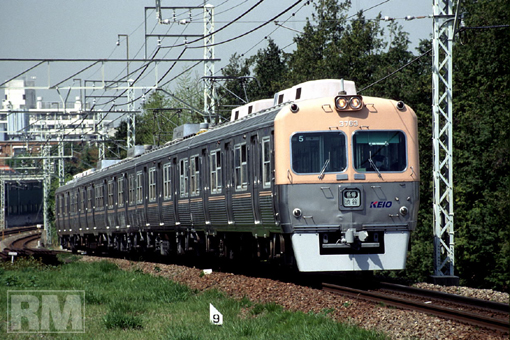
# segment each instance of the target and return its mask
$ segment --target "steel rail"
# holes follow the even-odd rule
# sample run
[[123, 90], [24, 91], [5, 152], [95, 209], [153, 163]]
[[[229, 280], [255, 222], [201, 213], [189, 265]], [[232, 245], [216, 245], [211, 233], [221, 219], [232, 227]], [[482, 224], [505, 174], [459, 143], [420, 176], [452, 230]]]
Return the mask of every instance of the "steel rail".
[[384, 303], [384, 304], [400, 308], [413, 310], [442, 317], [475, 326], [487, 328], [508, 334], [510, 326], [508, 318], [502, 319], [496, 318], [492, 318], [462, 311], [455, 309], [404, 299], [380, 293], [367, 291], [346, 287], [325, 283], [323, 283], [323, 290], [329, 292], [336, 294], [343, 295], [375, 302]]
[[468, 297], [436, 291], [411, 287], [407, 286], [383, 282], [381, 282], [379, 288], [402, 293], [406, 293], [427, 298], [439, 299], [439, 300], [452, 302], [468, 307], [474, 307], [486, 309], [493, 312], [500, 313], [508, 313], [510, 310], [510, 305], [508, 304]]

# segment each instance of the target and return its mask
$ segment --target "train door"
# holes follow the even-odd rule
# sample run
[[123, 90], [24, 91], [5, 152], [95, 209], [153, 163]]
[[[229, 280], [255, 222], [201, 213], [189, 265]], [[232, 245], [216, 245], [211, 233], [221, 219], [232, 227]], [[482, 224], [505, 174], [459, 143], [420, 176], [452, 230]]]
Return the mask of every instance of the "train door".
[[226, 155], [225, 149], [220, 146], [217, 148], [210, 150], [208, 158], [208, 171], [207, 169], [208, 185], [209, 189], [207, 191], [208, 198], [207, 202], [208, 218], [212, 226], [218, 227], [221, 226], [228, 226], [228, 222], [230, 221], [227, 211], [227, 203], [229, 195], [226, 190], [230, 183], [226, 180], [225, 172], [229, 165], [226, 160], [227, 156]]
[[205, 153], [202, 149], [202, 153], [193, 154], [190, 156], [189, 171], [190, 177], [189, 181], [190, 185], [189, 193], [190, 201], [190, 207], [191, 221], [192, 225], [197, 226], [201, 226], [205, 225], [203, 186], [202, 173], [204, 172], [203, 161], [203, 154]]
[[105, 228], [108, 224], [107, 218], [108, 210], [108, 204], [107, 200], [108, 190], [108, 183], [107, 179], [102, 180], [100, 195], [100, 206], [102, 207], [101, 226], [102, 229], [107, 229]]
[[175, 168], [173, 159], [169, 159], [169, 161], [162, 166], [162, 194], [160, 214], [162, 223], [167, 226], [172, 226], [175, 224], [174, 199], [174, 188], [173, 186], [175, 181], [173, 171], [174, 167]]
[[127, 212], [126, 221], [127, 225], [125, 226], [135, 226], [135, 222], [134, 217], [136, 207], [135, 204], [135, 174], [132, 172], [128, 172], [127, 175], [127, 189], [128, 193], [127, 202]]
[[189, 197], [190, 183], [189, 185], [190, 177], [190, 172], [189, 159], [186, 153], [179, 158], [178, 163], [179, 188], [178, 195], [179, 196], [177, 201], [178, 203], [176, 208], [177, 214], [176, 218], [178, 223], [183, 226], [191, 226], [190, 200]]
[[163, 209], [163, 188], [164, 184], [163, 179], [163, 168], [162, 163], [160, 160], [157, 164], [156, 169], [156, 191], [157, 209], [157, 213], [158, 225], [161, 225], [163, 221], [164, 220], [162, 211]]
[[116, 220], [116, 207], [114, 203], [114, 195], [116, 178], [115, 177], [111, 179], [110, 178], [107, 182], [107, 186], [106, 209], [106, 226], [110, 227], [111, 229], [115, 228], [118, 224]]
[[275, 225], [276, 219], [275, 220], [277, 206], [276, 197], [276, 188], [274, 184], [274, 147], [272, 135], [268, 130], [268, 134], [261, 139], [260, 159], [261, 165], [261, 174], [259, 198], [261, 215], [261, 221], [264, 225], [272, 227]]
[[224, 173], [225, 192], [227, 207], [228, 224], [234, 223], [233, 208], [233, 200], [232, 196], [235, 192], [234, 185], [234, 151], [232, 142], [226, 142], [224, 145], [224, 153], [225, 165], [223, 173]]
[[78, 207], [76, 214], [77, 216], [77, 222], [78, 228], [85, 228], [85, 226], [83, 222], [83, 214], [84, 212], [82, 208], [83, 192], [84, 188], [78, 188], [78, 194], [76, 195], [78, 199], [77, 205]]
[[146, 209], [144, 195], [145, 195], [144, 190], [146, 186], [145, 181], [146, 167], [142, 167], [139, 171], [138, 168], [135, 175], [136, 189], [135, 215], [135, 225], [137, 228], [145, 226], [146, 221], [145, 217], [145, 213]]
[[117, 178], [117, 222], [117, 226], [122, 228], [126, 227], [126, 200], [125, 196], [126, 186], [125, 174], [120, 174]]
[[251, 190], [253, 206], [254, 222], [256, 224], [260, 224], [261, 219], [260, 210], [260, 203], [259, 198], [261, 178], [260, 157], [260, 145], [259, 141], [258, 134], [251, 135], [250, 142], [249, 155], [248, 159], [249, 163], [248, 169], [252, 170], [251, 171], [251, 177], [252, 181]]
[[142, 217], [142, 226], [146, 226], [148, 223], [148, 207], [149, 185], [149, 174], [148, 167], [144, 165], [143, 172], [143, 188], [142, 193], [143, 203], [142, 208], [143, 206]]
[[209, 210], [209, 200], [211, 189], [210, 177], [211, 171], [210, 167], [211, 163], [210, 157], [211, 157], [207, 148], [202, 148], [202, 166], [201, 177], [200, 181], [202, 184], [202, 198], [203, 202], [204, 218], [207, 223], [211, 221]]
[[87, 187], [87, 196], [86, 217], [86, 225], [90, 227], [92, 226], [93, 227], [94, 226], [93, 211], [93, 198], [94, 188], [92, 184], [88, 186]]
[[250, 168], [252, 164], [250, 160], [251, 156], [249, 151], [251, 148], [251, 138], [246, 139], [244, 138], [239, 140], [239, 142], [234, 145], [234, 183], [232, 191], [232, 207], [234, 220], [236, 225], [251, 226], [254, 224], [255, 219], [254, 215], [253, 196], [253, 175]]
[[170, 220], [174, 228], [177, 223], [178, 219], [177, 214], [178, 194], [179, 182], [179, 170], [177, 157], [173, 157], [171, 160], [170, 175], [170, 184], [171, 188], [170, 197], [172, 204], [168, 207], [170, 216]]

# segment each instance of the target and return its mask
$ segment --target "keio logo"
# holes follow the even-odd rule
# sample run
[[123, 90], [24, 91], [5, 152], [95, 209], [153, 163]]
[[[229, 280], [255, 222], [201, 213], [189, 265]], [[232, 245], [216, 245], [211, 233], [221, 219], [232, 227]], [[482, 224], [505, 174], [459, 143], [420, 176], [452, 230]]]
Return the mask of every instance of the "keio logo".
[[392, 201], [374, 201], [370, 203], [370, 208], [390, 208], [392, 205]]

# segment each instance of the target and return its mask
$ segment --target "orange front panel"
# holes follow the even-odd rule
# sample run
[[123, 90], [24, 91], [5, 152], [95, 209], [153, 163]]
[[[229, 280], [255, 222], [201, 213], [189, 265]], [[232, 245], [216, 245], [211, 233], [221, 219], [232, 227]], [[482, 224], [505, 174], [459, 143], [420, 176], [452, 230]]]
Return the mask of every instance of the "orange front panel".
[[[284, 107], [275, 118], [275, 181], [277, 185], [289, 184], [338, 182], [337, 173], [326, 173], [321, 180], [317, 174], [297, 174], [292, 171], [290, 142], [291, 136], [296, 132], [325, 131], [343, 131], [347, 138], [347, 149], [348, 157], [346, 170], [340, 174], [346, 176], [342, 181], [354, 181], [354, 174], [364, 174], [366, 179], [356, 179], [356, 182], [386, 182], [419, 181], [419, 165], [417, 131], [417, 119], [414, 111], [407, 106], [401, 111], [396, 108], [396, 102], [391, 100], [368, 97], [363, 98], [365, 105], [360, 111], [338, 112], [335, 108], [334, 97], [304, 101], [297, 104], [300, 109], [296, 112], [292, 112], [289, 106]], [[399, 130], [405, 133], [407, 144], [407, 167], [404, 172], [383, 173], [382, 180], [376, 172], [358, 172], [353, 167], [352, 135], [357, 131], [365, 131], [369, 130]]]

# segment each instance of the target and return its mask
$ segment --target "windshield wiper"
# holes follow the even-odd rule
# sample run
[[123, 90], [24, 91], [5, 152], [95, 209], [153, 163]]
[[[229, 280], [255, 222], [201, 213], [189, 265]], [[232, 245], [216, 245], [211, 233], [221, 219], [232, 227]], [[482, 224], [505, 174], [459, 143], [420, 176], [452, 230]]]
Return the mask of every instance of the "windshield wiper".
[[369, 152], [369, 156], [368, 160], [373, 169], [375, 169], [378, 174], [379, 177], [382, 178], [381, 172], [380, 171], [372, 159], [372, 155], [371, 157], [372, 152], [370, 150]]
[[321, 181], [324, 176], [324, 172], [325, 174], [326, 169], [330, 162], [330, 158], [328, 158], [325, 162], [318, 177]]

